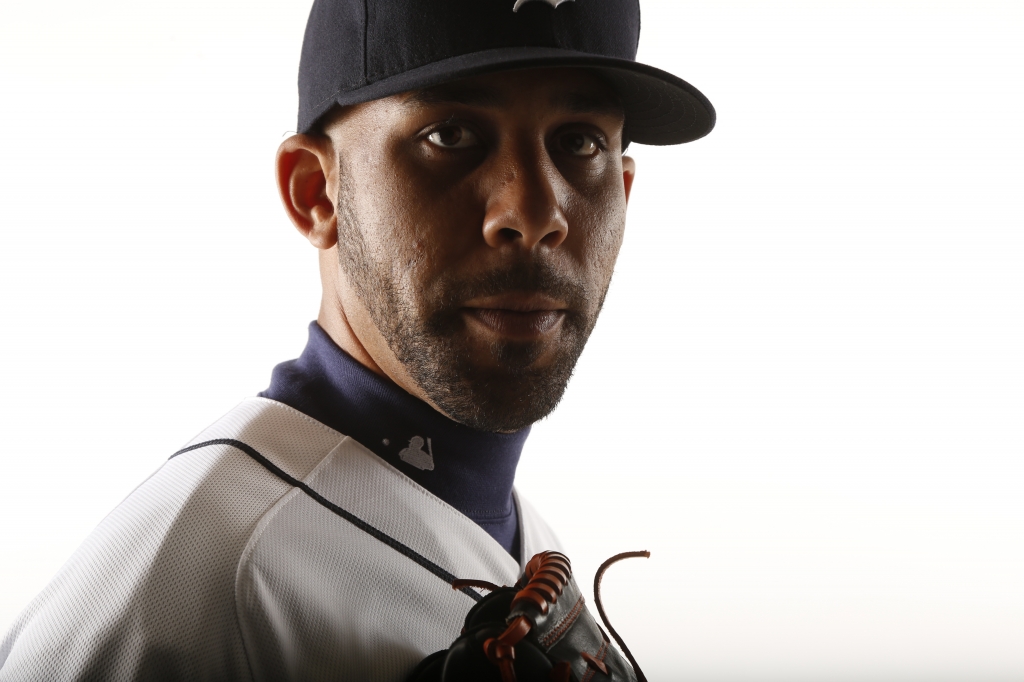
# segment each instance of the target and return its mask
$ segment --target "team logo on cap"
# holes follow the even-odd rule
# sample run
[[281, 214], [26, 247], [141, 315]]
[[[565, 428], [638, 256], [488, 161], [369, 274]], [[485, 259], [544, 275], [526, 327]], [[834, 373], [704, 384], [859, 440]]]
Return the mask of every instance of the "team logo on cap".
[[546, 2], [552, 6], [556, 8], [560, 5], [565, 2], [571, 2], [575, 0], [516, 0], [513, 9], [514, 12], [517, 12], [522, 5], [532, 1], [539, 1]]

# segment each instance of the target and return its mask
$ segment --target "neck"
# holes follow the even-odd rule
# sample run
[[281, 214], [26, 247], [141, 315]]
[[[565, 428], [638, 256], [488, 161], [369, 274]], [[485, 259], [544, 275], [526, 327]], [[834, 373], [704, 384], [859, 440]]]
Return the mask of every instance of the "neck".
[[516, 527], [512, 491], [516, 468], [529, 428], [510, 434], [477, 431], [454, 421], [380, 374], [374, 372], [351, 356], [316, 322], [310, 325], [310, 341], [299, 359], [280, 364], [274, 371], [271, 386], [260, 395], [284, 403], [352, 438], [432, 493], [474, 520], [511, 552]]
[[349, 289], [339, 273], [337, 246], [319, 251], [320, 269], [322, 288], [322, 297], [317, 319], [317, 323], [336, 345], [352, 358], [377, 375], [390, 378], [373, 358], [354, 331], [342, 302], [342, 298], [348, 298], [341, 293]]
[[[338, 262], [337, 246], [319, 252], [322, 287], [322, 298], [317, 320], [320, 327], [340, 349], [373, 373], [392, 382], [411, 395], [428, 404], [436, 411], [444, 413], [422, 390], [394, 355], [371, 319], [368, 311], [340, 269]], [[357, 333], [357, 329], [364, 331]]]

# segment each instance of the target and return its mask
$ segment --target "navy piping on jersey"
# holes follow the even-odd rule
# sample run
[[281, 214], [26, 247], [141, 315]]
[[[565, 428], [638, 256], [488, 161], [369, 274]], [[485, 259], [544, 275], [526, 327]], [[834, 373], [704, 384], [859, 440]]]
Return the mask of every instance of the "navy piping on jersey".
[[[188, 446], [174, 453], [170, 458], [198, 449], [216, 445], [226, 445], [239, 449], [280, 479], [301, 490], [318, 503], [376, 539], [409, 558], [449, 585], [456, 580], [456, 576], [417, 552], [403, 543], [380, 530], [324, 497], [305, 483], [293, 477], [278, 467], [256, 450], [244, 442], [233, 439], [213, 439]], [[479, 602], [483, 597], [469, 587], [459, 590]]]
[[530, 427], [511, 434], [478, 431], [452, 420], [387, 379], [372, 372], [341, 349], [315, 321], [309, 325], [309, 340], [300, 357], [275, 366], [269, 387], [259, 395], [288, 405], [358, 442], [406, 476], [474, 521], [519, 561], [519, 521], [512, 494], [516, 467]]

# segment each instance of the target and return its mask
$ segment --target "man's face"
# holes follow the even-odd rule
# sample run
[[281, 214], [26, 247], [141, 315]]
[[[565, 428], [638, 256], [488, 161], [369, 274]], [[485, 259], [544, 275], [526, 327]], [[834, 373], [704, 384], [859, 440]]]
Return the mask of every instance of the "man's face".
[[326, 127], [338, 156], [338, 299], [357, 338], [388, 375], [406, 375], [416, 392], [456, 421], [486, 431], [516, 431], [547, 415], [557, 405], [601, 309], [623, 236], [630, 169], [625, 180], [621, 152], [623, 116], [612, 90], [591, 73], [578, 69], [537, 69], [487, 75], [365, 103], [346, 110]]

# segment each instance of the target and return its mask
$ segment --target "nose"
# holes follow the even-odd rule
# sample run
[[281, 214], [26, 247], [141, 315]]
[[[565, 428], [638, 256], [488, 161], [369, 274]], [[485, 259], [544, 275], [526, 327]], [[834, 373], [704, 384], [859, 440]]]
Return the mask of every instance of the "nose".
[[539, 246], [556, 249], [568, 236], [568, 223], [560, 202], [562, 178], [544, 152], [518, 154], [503, 161], [497, 180], [491, 188], [483, 224], [483, 235], [487, 245], [496, 248], [512, 244], [529, 251]]

